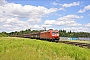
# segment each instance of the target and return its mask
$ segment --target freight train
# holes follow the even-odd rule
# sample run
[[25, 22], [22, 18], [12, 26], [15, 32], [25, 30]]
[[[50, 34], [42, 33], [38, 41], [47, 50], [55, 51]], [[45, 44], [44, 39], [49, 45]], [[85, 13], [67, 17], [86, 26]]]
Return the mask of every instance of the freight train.
[[45, 40], [58, 42], [60, 38], [59, 37], [59, 32], [60, 31], [56, 30], [49, 29], [49, 30], [36, 33], [27, 34], [23, 34], [22, 37], [27, 38], [38, 39]]

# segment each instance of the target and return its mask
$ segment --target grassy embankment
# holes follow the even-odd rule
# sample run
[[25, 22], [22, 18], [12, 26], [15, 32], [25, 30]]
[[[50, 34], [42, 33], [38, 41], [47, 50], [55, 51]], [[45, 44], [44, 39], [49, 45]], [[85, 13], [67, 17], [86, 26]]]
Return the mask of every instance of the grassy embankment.
[[20, 38], [5, 37], [1, 37], [0, 40], [0, 60], [90, 60], [90, 50], [86, 48], [82, 48], [75, 46], [68, 45], [61, 43], [50, 42], [38, 40], [33, 39], [32, 41], [32, 39]]

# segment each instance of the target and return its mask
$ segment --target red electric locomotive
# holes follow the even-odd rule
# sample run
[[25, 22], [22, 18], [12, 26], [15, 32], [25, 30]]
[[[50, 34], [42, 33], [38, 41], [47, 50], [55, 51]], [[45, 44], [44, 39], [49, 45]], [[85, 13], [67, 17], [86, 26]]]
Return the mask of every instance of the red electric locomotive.
[[50, 29], [50, 30], [42, 32], [40, 32], [40, 39], [44, 39], [52, 41], [59, 41], [59, 34], [58, 30], [54, 30]]

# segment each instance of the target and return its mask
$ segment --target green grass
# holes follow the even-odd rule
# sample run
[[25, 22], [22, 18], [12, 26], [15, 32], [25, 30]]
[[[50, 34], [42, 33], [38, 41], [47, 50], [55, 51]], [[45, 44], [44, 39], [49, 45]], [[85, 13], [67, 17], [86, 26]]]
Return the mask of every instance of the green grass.
[[0, 60], [90, 60], [90, 49], [84, 48], [82, 48], [75, 46], [68, 45], [61, 43], [50, 42], [44, 41], [33, 39], [20, 38], [8, 37], [1, 37], [0, 40]]

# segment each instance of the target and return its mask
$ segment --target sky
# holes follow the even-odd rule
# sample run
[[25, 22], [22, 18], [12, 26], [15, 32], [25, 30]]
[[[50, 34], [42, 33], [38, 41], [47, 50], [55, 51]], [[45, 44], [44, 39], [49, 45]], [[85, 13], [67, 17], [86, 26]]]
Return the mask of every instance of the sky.
[[74, 32], [90, 32], [90, 1], [88, 0], [0, 0], [0, 32], [4, 31], [7, 32], [18, 31], [27, 29], [36, 30], [43, 30], [45, 26], [48, 31], [48, 29], [63, 30], [70, 31], [70, 30]]

